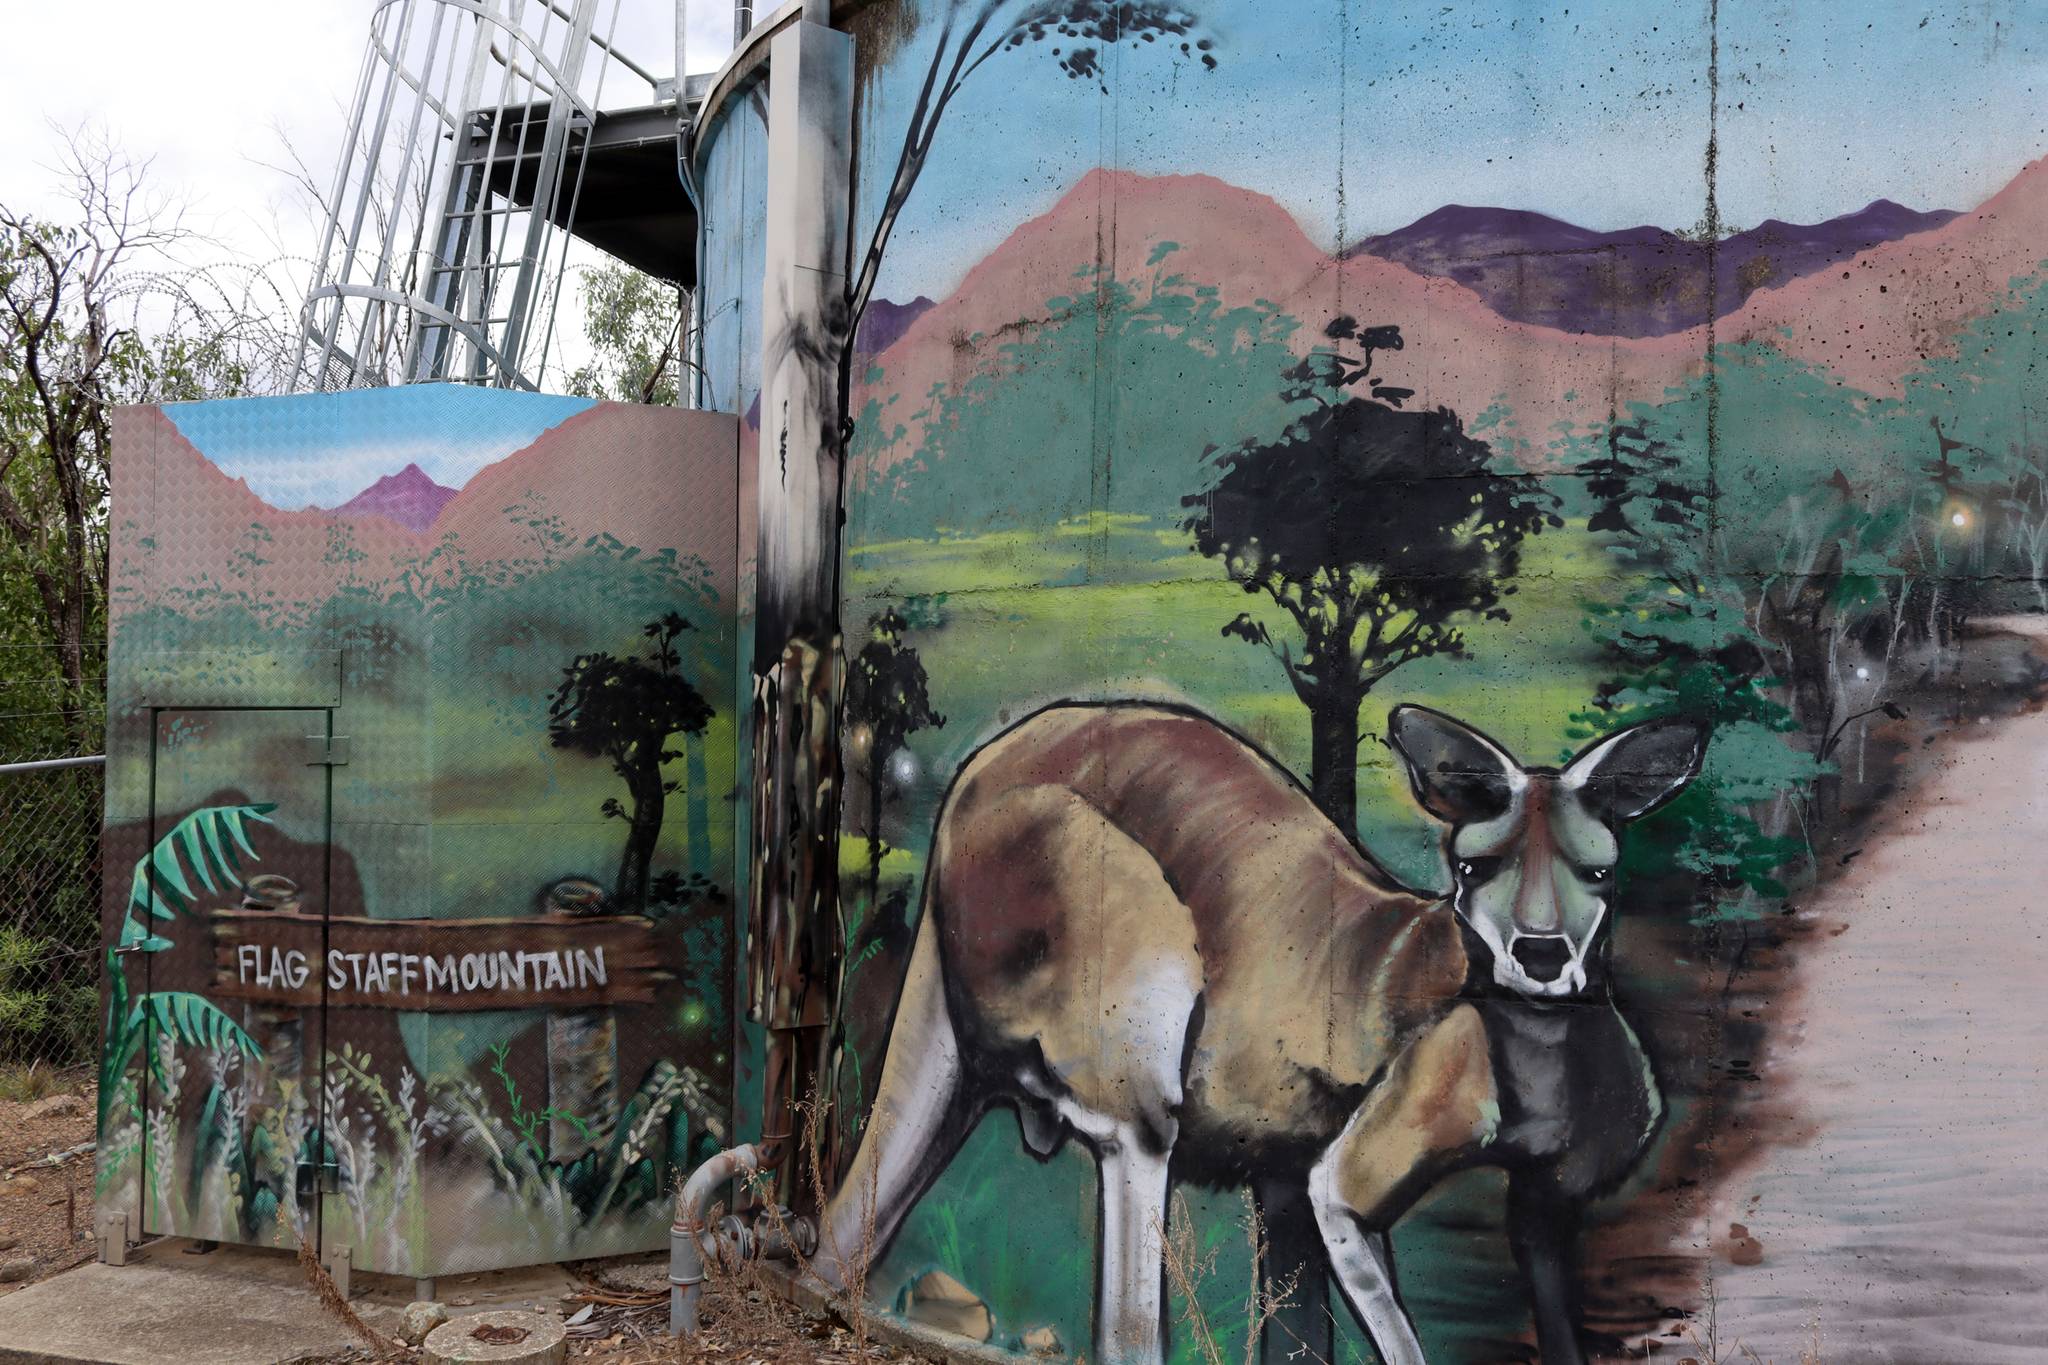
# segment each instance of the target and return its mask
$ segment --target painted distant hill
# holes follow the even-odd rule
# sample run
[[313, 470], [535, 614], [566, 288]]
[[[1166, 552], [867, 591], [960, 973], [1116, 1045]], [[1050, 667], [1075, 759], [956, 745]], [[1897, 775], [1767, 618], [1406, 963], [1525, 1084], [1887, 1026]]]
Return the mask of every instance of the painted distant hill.
[[1531, 211], [1447, 204], [1404, 228], [1358, 242], [1345, 255], [1370, 255], [1468, 286], [1504, 317], [1578, 333], [1630, 337], [1662, 336], [1702, 325], [1709, 317], [1710, 278], [1714, 317], [1729, 315], [1755, 293], [1842, 263], [1876, 246], [1943, 226], [1958, 216], [1953, 210], [1917, 211], [1881, 198], [1855, 212], [1809, 226], [1772, 219], [1719, 241], [1717, 263], [1709, 243], [1650, 226], [1601, 233]]
[[433, 525], [441, 510], [458, 490], [438, 484], [415, 463], [410, 463], [397, 473], [383, 477], [332, 511], [335, 516], [352, 517], [371, 514], [384, 516], [415, 532], [421, 532]]
[[872, 298], [864, 311], [855, 341], [855, 354], [862, 356], [873, 356], [885, 350], [901, 337], [915, 321], [935, 305], [931, 298], [921, 295], [904, 304], [881, 298]]
[[[1412, 389], [1416, 406], [1442, 404], [1469, 415], [1505, 402], [1520, 431], [1540, 446], [1557, 422], [1591, 422], [1636, 400], [1652, 401], [1699, 370], [1708, 345], [1703, 326], [1641, 337], [1577, 332], [1506, 316], [1474, 287], [1362, 251], [1334, 259], [1272, 198], [1205, 175], [1151, 176], [1120, 170], [1091, 171], [1043, 214], [1021, 224], [875, 360], [885, 373], [856, 400], [896, 404], [901, 437], [872, 452], [856, 477], [869, 477], [918, 454], [923, 408], [934, 385], [958, 386], [971, 373], [1001, 363], [1005, 344], [1026, 341], [1047, 321], [1047, 299], [1070, 293], [1076, 267], [1093, 263], [1125, 280], [1144, 279], [1158, 250], [1169, 246], [1172, 272], [1212, 289], [1226, 306], [1264, 301], [1307, 324], [1295, 334], [1298, 349], [1318, 344], [1322, 323], [1339, 313], [1403, 328], [1408, 345], [1375, 368], [1388, 383]], [[2012, 280], [2041, 274], [2048, 254], [2048, 158], [2025, 166], [2004, 189], [1972, 210], [1769, 288], [1760, 284], [1718, 324], [1716, 342], [1765, 341], [1801, 361], [1830, 365], [1835, 378], [1872, 394], [1895, 393], [1903, 374], [1952, 348], [1958, 328], [2011, 297]]]
[[1143, 280], [1163, 270], [1215, 293], [1226, 308], [1261, 303], [1303, 323], [1293, 340], [1303, 350], [1316, 344], [1327, 321], [1340, 314], [1403, 328], [1409, 344], [1377, 367], [1387, 383], [1414, 391], [1414, 403], [1478, 414], [1498, 399], [1507, 403], [1526, 432], [1547, 433], [1560, 420], [1581, 417], [1585, 395], [1654, 396], [1683, 377], [1700, 352], [1671, 339], [1615, 344], [1504, 318], [1469, 288], [1365, 253], [1336, 260], [1273, 198], [1206, 175], [1147, 175], [1123, 169], [1090, 171], [1044, 213], [1019, 225], [875, 361], [884, 371], [880, 383], [862, 386], [856, 404], [873, 400], [894, 411], [901, 436], [870, 452], [855, 478], [870, 477], [918, 454], [927, 399], [935, 385], [957, 386], [976, 370], [1002, 363], [1006, 346], [1027, 344], [1048, 317], [1048, 300], [1071, 295], [1078, 267], [1093, 265], [1123, 280]]
[[[180, 518], [200, 533], [154, 538], [143, 547], [134, 578], [160, 593], [179, 587], [218, 593], [218, 565], [247, 528], [262, 527], [263, 554], [249, 565], [248, 591], [282, 604], [318, 599], [344, 572], [357, 587], [387, 591], [407, 576], [416, 577], [431, 552], [446, 571], [491, 576], [507, 566], [532, 565], [540, 555], [571, 556], [603, 541], [649, 553], [670, 547], [715, 546], [731, 534], [731, 505], [722, 498], [692, 496], [691, 470], [717, 471], [731, 454], [706, 445], [724, 429], [699, 423], [697, 414], [662, 406], [600, 403], [539, 434], [530, 444], [485, 467], [452, 493], [413, 469], [388, 476], [341, 508], [279, 510], [204, 457], [160, 406], [123, 409], [122, 449], [138, 455], [116, 463], [115, 480], [144, 480], [151, 489], [173, 490]], [[423, 527], [402, 522], [390, 509], [403, 501], [365, 510], [355, 505], [376, 490], [399, 480], [403, 489], [424, 484], [442, 494], [437, 516]], [[352, 558], [345, 566], [334, 558], [336, 525], [346, 526]], [[134, 605], [131, 592], [116, 602], [117, 615]], [[146, 496], [117, 490], [117, 498]]]

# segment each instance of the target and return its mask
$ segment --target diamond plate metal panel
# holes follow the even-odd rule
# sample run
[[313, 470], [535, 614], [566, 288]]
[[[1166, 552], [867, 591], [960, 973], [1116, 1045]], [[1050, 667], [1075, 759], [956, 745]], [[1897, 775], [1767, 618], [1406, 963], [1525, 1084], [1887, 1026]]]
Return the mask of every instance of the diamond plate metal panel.
[[[103, 1131], [116, 1140], [102, 1203], [159, 1209], [152, 1224], [227, 1240], [273, 1242], [283, 1226], [349, 1251], [354, 1268], [420, 1276], [658, 1246], [674, 1173], [724, 1142], [730, 1126], [737, 422], [730, 416], [437, 386], [127, 410], [116, 455], [110, 705], [108, 948], [124, 967], [124, 1009], [159, 1013], [180, 990], [193, 1013], [117, 1064], [135, 1079], [114, 1098]], [[151, 784], [148, 754], [194, 741], [194, 727], [214, 738], [203, 786]], [[295, 750], [218, 738], [254, 732], [295, 705], [332, 720], [321, 743]], [[199, 811], [263, 804], [222, 850], [172, 832]], [[129, 923], [135, 866], [162, 888], [191, 887]], [[325, 832], [324, 897], [311, 896], [305, 854], [316, 809]], [[285, 1015], [306, 1019], [290, 1069], [275, 1059]]]

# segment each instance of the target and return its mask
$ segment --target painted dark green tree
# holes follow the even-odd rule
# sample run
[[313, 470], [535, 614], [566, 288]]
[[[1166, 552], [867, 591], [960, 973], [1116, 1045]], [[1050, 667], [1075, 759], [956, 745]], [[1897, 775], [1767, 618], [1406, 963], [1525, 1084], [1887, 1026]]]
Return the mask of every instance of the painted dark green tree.
[[1363, 700], [1383, 678], [1406, 663], [1437, 655], [1467, 656], [1464, 625], [1476, 619], [1505, 620], [1522, 539], [1558, 522], [1553, 498], [1523, 474], [1497, 469], [1491, 445], [1469, 434], [1455, 411], [1403, 409], [1410, 392], [1372, 379], [1373, 354], [1403, 346], [1397, 326], [1364, 327], [1342, 315], [1324, 329], [1331, 347], [1313, 352], [1286, 372], [1285, 399], [1307, 407], [1276, 437], [1209, 454], [1219, 472], [1208, 489], [1184, 497], [1185, 522], [1200, 553], [1217, 559], [1246, 593], [1266, 595], [1291, 617], [1299, 639], [1275, 639], [1266, 624], [1247, 611], [1223, 627], [1223, 632], [1270, 649], [1311, 718], [1311, 791], [1321, 808], [1348, 833], [1355, 831], [1358, 718]]
[[867, 848], [871, 906], [878, 906], [882, 840], [882, 816], [892, 760], [905, 749], [909, 736], [924, 729], [943, 727], [946, 719], [931, 706], [927, 674], [917, 651], [908, 641], [912, 623], [892, 607], [870, 618], [868, 641], [848, 664], [846, 680], [846, 719], [857, 747], [864, 748], [868, 806]]
[[1771, 673], [1772, 642], [1757, 630], [1751, 605], [1740, 581], [1719, 569], [1709, 534], [1713, 501], [1701, 470], [1690, 467], [1685, 451], [1654, 434], [1654, 414], [1638, 410], [1633, 421], [1577, 439], [1587, 456], [1576, 464], [1595, 503], [1587, 523], [1615, 564], [1617, 581], [1627, 585], [1616, 599], [1587, 602], [1587, 626], [1606, 673], [1589, 705], [1571, 717], [1574, 740], [1604, 735], [1658, 715], [1685, 714], [1710, 724], [1714, 739], [1703, 777], [1655, 818], [1664, 838], [1638, 840], [1639, 855], [1670, 861], [1698, 876], [1705, 888], [1751, 893], [1731, 900], [1712, 896], [1713, 914], [1741, 917], [1757, 898], [1783, 895], [1782, 867], [1804, 853], [1804, 842], [1788, 834], [1790, 807], [1813, 781], [1815, 762], [1795, 742], [1800, 723], [1776, 693], [1782, 681]]
[[577, 656], [550, 700], [548, 734], [553, 746], [608, 760], [627, 788], [627, 803], [608, 797], [601, 808], [606, 816], [627, 821], [628, 835], [614, 889], [615, 902], [621, 909], [639, 909], [647, 905], [653, 855], [663, 822], [666, 797], [682, 785], [664, 776], [661, 765], [684, 754], [666, 747], [673, 736], [702, 734], [716, 711], [682, 673], [677, 639], [692, 626], [682, 615], [672, 612], [642, 628], [648, 645], [645, 655], [622, 658], [603, 651]]

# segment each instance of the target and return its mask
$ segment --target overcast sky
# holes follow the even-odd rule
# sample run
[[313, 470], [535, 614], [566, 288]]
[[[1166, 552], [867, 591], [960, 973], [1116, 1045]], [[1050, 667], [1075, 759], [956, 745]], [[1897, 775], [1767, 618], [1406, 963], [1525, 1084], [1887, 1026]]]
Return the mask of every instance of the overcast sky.
[[[59, 129], [96, 121], [120, 148], [136, 157], [153, 157], [153, 180], [188, 206], [190, 224], [218, 238], [226, 252], [261, 261], [279, 253], [308, 257], [317, 245], [316, 228], [287, 179], [266, 165], [282, 164], [287, 137], [322, 181], [332, 174], [375, 3], [370, 0], [4, 0], [7, 38], [0, 49], [0, 202], [33, 211], [62, 212], [63, 184], [50, 172], [60, 149]], [[664, 77], [674, 68], [673, 5], [665, 0], [621, 0], [617, 44], [648, 69]], [[688, 0], [690, 69], [713, 70], [731, 49], [730, 0]]]
[[[375, 0], [196, 0], [185, 5], [158, 0], [65, 0], [64, 4], [11, 0], [0, 63], [0, 190], [11, 202], [48, 203], [53, 142], [44, 125], [99, 120], [127, 151], [156, 157], [159, 174], [227, 230], [267, 223], [274, 201], [287, 192], [277, 176], [256, 163], [280, 161], [279, 127], [317, 170], [330, 171], [343, 126], [343, 108], [359, 68]], [[660, 0], [621, 0], [618, 45], [651, 70], [666, 76], [673, 66], [672, 7]], [[691, 69], [712, 70], [730, 49], [731, 6], [723, 0], [688, 0]]]

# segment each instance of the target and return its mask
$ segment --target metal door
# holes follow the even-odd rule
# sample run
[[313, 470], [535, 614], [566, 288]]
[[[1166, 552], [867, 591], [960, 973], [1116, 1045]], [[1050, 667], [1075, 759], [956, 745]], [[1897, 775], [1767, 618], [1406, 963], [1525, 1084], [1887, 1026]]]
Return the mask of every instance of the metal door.
[[133, 896], [146, 907], [149, 934], [130, 948], [143, 956], [142, 991], [128, 1013], [138, 1017], [143, 1095], [141, 1205], [146, 1233], [288, 1247], [318, 1236], [318, 1193], [332, 1167], [324, 1135], [325, 979], [323, 964], [331, 873], [330, 839], [332, 713], [329, 709], [178, 708], [153, 711], [150, 839]]

